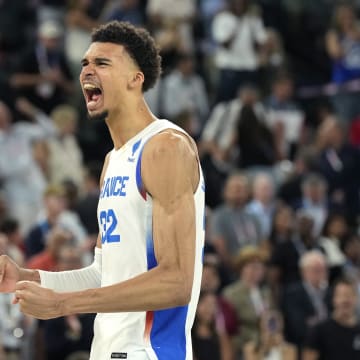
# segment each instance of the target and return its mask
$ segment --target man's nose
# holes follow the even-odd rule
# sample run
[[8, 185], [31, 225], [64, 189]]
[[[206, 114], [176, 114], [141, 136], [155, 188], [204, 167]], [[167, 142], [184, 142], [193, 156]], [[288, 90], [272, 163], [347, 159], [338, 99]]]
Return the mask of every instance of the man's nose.
[[85, 77], [89, 76], [94, 75], [95, 71], [95, 67], [91, 64], [90, 63], [85, 66], [84, 65], [81, 71], [81, 77]]

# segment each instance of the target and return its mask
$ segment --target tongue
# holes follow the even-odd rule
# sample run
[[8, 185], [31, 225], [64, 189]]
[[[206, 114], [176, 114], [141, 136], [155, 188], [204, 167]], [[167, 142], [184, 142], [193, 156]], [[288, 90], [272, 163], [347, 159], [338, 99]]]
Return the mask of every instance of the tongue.
[[100, 99], [101, 94], [93, 94], [91, 98], [91, 101], [96, 101], [94, 102], [98, 101], [99, 97]]
[[90, 101], [87, 104], [88, 108], [90, 109], [95, 107], [97, 102], [99, 99], [101, 95], [102, 94], [93, 94], [91, 97]]

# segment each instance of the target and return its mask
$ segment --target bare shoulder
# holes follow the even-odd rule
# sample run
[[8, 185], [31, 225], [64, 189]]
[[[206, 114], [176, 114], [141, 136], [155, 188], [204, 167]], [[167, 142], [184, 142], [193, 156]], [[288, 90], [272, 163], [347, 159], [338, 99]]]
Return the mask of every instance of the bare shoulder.
[[172, 184], [177, 179], [190, 183], [194, 191], [199, 181], [198, 158], [197, 147], [193, 140], [185, 134], [172, 129], [168, 129], [153, 136], [144, 147], [142, 162], [142, 171], [145, 187], [148, 183], [151, 187], [154, 175], [157, 179], [161, 174], [161, 181], [171, 180]]

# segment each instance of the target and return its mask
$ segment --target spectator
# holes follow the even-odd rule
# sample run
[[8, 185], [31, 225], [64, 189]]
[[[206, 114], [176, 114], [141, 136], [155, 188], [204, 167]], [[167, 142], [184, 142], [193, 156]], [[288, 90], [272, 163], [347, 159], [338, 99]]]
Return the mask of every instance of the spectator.
[[[41, 324], [40, 332], [43, 336], [43, 340], [46, 360], [63, 360], [80, 352], [87, 353], [87, 359], [89, 357], [91, 342], [93, 335], [93, 323], [95, 316], [94, 314], [83, 314], [75, 315], [76, 314], [65, 317], [62, 317], [45, 321]], [[57, 271], [64, 271], [82, 268], [82, 257], [80, 249], [68, 244], [59, 248], [57, 262]]]
[[297, 210], [301, 209], [306, 213], [312, 218], [314, 223], [313, 228], [314, 236], [317, 237], [319, 236], [323, 228], [324, 224], [329, 212], [329, 205], [327, 197], [327, 183], [325, 179], [320, 175], [316, 173], [309, 173], [304, 179], [301, 185], [302, 198], [299, 204], [294, 204], [295, 209]]
[[139, 0], [115, 0], [107, 2], [109, 3], [108, 7], [104, 9], [104, 13], [100, 18], [105, 22], [113, 20], [122, 21], [126, 21], [131, 23], [137, 26], [143, 26], [145, 22], [144, 13]]
[[220, 294], [220, 280], [218, 258], [217, 260], [216, 255], [209, 254], [205, 254], [204, 261], [202, 277], [201, 290], [206, 292], [210, 292], [216, 295], [217, 299], [219, 315], [224, 319], [225, 330], [229, 336], [236, 334], [238, 330], [238, 326], [237, 315], [235, 310], [231, 304]]
[[360, 159], [359, 150], [346, 142], [346, 135], [344, 126], [338, 122], [336, 116], [328, 116], [318, 128], [318, 141], [317, 145], [319, 149], [318, 170], [326, 179], [328, 183], [328, 193], [331, 204], [339, 209], [343, 209], [347, 212], [345, 214], [351, 225], [355, 223], [356, 218], [360, 211], [359, 186], [360, 182], [359, 163]]
[[221, 102], [215, 106], [202, 132], [198, 147], [201, 158], [202, 166], [205, 175], [207, 187], [206, 197], [206, 201], [209, 206], [213, 207], [219, 204], [221, 200], [218, 189], [223, 187], [223, 183], [229, 172], [234, 169], [237, 165], [239, 151], [234, 140], [234, 134], [237, 128], [242, 107], [245, 105], [253, 105], [256, 114], [261, 114], [264, 112], [263, 107], [259, 101], [259, 95], [257, 89], [252, 86], [244, 85], [239, 91], [238, 96], [234, 99], [228, 102]]
[[354, 118], [360, 114], [360, 108], [358, 99], [359, 91], [352, 92], [350, 88], [346, 88], [347, 82], [360, 79], [360, 30], [354, 6], [350, 3], [340, 3], [334, 8], [333, 21], [332, 25], [326, 35], [326, 50], [332, 62], [332, 80], [333, 84], [337, 85], [337, 92], [333, 99], [333, 103], [336, 111], [342, 121], [351, 122]]
[[185, 0], [181, 1], [173, 0], [148, 0], [147, 3], [146, 11], [150, 24], [154, 31], [156, 37], [156, 33], [169, 30], [175, 30], [177, 34], [181, 49], [181, 50], [193, 53], [196, 45], [193, 42], [193, 23], [196, 13], [196, 2], [193, 0]]
[[[41, 203], [42, 193], [46, 185], [44, 176], [41, 170], [35, 161], [32, 151], [32, 143], [35, 139], [42, 138], [53, 135], [53, 127], [39, 113], [34, 113], [33, 123], [27, 123], [21, 122], [13, 123], [13, 115], [10, 110], [4, 103], [0, 102], [0, 153], [2, 154], [0, 158], [0, 176], [9, 213], [9, 216], [13, 217], [19, 221], [22, 233], [25, 234], [36, 219], [37, 214], [41, 207]], [[33, 109], [33, 106], [26, 101], [21, 100], [17, 102], [19, 108], [24, 111], [24, 107]]]
[[290, 241], [283, 242], [276, 245], [273, 250], [271, 257], [269, 274], [272, 285], [277, 296], [280, 296], [280, 290], [284, 287], [297, 282], [301, 279], [298, 266], [300, 259], [307, 251], [319, 249], [317, 242], [313, 235], [313, 219], [307, 214], [303, 212], [297, 212], [295, 218], [295, 222], [293, 231], [291, 235]]
[[75, 210], [78, 215], [88, 234], [97, 238], [98, 231], [98, 225], [96, 220], [97, 212], [98, 199], [100, 191], [99, 185], [100, 181], [101, 169], [102, 169], [101, 164], [94, 163], [90, 164], [86, 167], [84, 183], [81, 190], [83, 190], [75, 207]]
[[166, 117], [172, 119], [185, 110], [192, 113], [194, 122], [192, 124], [190, 133], [198, 135], [202, 128], [209, 111], [209, 105], [205, 85], [203, 79], [198, 75], [194, 71], [195, 60], [193, 56], [184, 52], [178, 56], [176, 68], [163, 79], [162, 88], [162, 113]]
[[252, 168], [260, 166], [269, 168], [282, 158], [279, 145], [281, 141], [281, 135], [277, 137], [266, 124], [263, 118], [257, 115], [253, 106], [249, 105], [246, 105], [242, 107], [237, 125], [237, 129], [234, 135], [234, 140], [239, 151], [237, 166], [241, 168]]
[[34, 224], [27, 235], [25, 239], [25, 246], [27, 258], [29, 258], [39, 253], [44, 250], [46, 243], [46, 237], [52, 227], [54, 227], [58, 222], [60, 215], [65, 209], [65, 192], [61, 187], [57, 186], [48, 186], [44, 193], [45, 219], [38, 223]]
[[0, 233], [4, 234], [7, 238], [8, 242], [7, 247], [7, 252], [9, 256], [13, 259], [19, 264], [24, 264], [25, 256], [25, 252], [23, 235], [21, 234], [20, 225], [16, 219], [12, 218], [8, 218], [3, 220], [0, 224]]
[[308, 146], [300, 147], [296, 153], [291, 173], [289, 175], [278, 188], [277, 197], [288, 205], [293, 206], [298, 203], [299, 203], [302, 197], [302, 193], [301, 186], [305, 177], [306, 177], [308, 173], [314, 171], [317, 158], [317, 153], [315, 147]]
[[269, 236], [269, 244], [273, 250], [276, 245], [290, 241], [294, 228], [294, 218], [293, 220], [294, 214], [292, 208], [286, 205], [280, 204], [275, 208], [275, 210], [271, 227], [271, 232]]
[[287, 159], [293, 159], [293, 158], [298, 146], [302, 141], [305, 116], [302, 110], [294, 100], [294, 85], [292, 77], [286, 73], [282, 72], [277, 74], [272, 83], [270, 96], [264, 101], [267, 115], [265, 119], [267, 124], [274, 134], [280, 137], [279, 152]]
[[80, 187], [82, 185], [84, 178], [84, 168], [82, 151], [75, 136], [78, 119], [78, 113], [76, 109], [69, 105], [63, 104], [58, 106], [51, 112], [50, 117], [57, 131], [57, 135], [50, 139], [48, 141], [50, 153], [49, 160], [49, 182], [59, 184], [66, 180], [74, 182], [76, 186]]
[[319, 359], [334, 360], [342, 359], [351, 360], [359, 359], [360, 353], [360, 324], [356, 315], [356, 308], [358, 295], [356, 286], [350, 280], [342, 279], [336, 283], [332, 300], [334, 309], [331, 317], [316, 326], [309, 333], [305, 348], [303, 360], [317, 360]]
[[12, 87], [42, 110], [48, 113], [57, 105], [62, 103], [68, 99], [68, 95], [73, 91], [72, 75], [64, 53], [61, 47], [61, 40], [63, 35], [63, 31], [60, 25], [56, 22], [48, 20], [40, 25], [38, 31], [38, 40], [35, 45], [20, 58], [20, 64], [10, 80]]
[[272, 307], [271, 293], [267, 287], [263, 285], [265, 274], [265, 262], [266, 258], [264, 253], [258, 248], [254, 246], [245, 246], [242, 250], [238, 251], [235, 263], [238, 274], [238, 278], [234, 283], [229, 285], [223, 289], [223, 296], [235, 307], [239, 324], [239, 332], [232, 337], [234, 347], [237, 357], [241, 356], [245, 344], [250, 341], [258, 342], [260, 334], [259, 322], [263, 314]]
[[248, 245], [259, 245], [261, 241], [261, 228], [254, 215], [249, 214], [246, 210], [246, 206], [249, 196], [249, 185], [247, 177], [239, 173], [235, 173], [230, 175], [226, 182], [224, 192], [224, 203], [213, 211], [212, 224], [213, 244], [225, 266], [227, 266], [229, 272], [232, 273], [235, 257], [239, 250]]
[[283, 320], [280, 312], [272, 310], [267, 312], [262, 316], [260, 324], [260, 337], [258, 343], [252, 341], [245, 344], [244, 351], [244, 360], [264, 360], [269, 359], [292, 360], [297, 360], [297, 349], [291, 344], [285, 341], [283, 333]]
[[216, 91], [216, 102], [227, 101], [235, 97], [237, 89], [242, 85], [246, 83], [251, 83], [256, 84], [258, 81], [257, 76], [257, 72], [259, 68], [259, 53], [266, 47], [267, 35], [261, 18], [251, 9], [249, 0], [229, 0], [227, 9], [221, 12], [214, 17], [212, 28], [213, 37], [218, 46], [215, 56], [215, 65], [219, 73], [219, 79]]
[[332, 284], [334, 280], [342, 275], [343, 269], [346, 262], [346, 258], [341, 248], [341, 244], [345, 239], [348, 234], [349, 230], [346, 220], [344, 216], [340, 214], [333, 213], [328, 215], [323, 228], [322, 235], [319, 240], [319, 245], [326, 257], [329, 270], [329, 280]]
[[92, 2], [91, 0], [67, 0], [68, 6], [65, 17], [65, 25], [66, 23], [64, 38], [64, 48], [65, 54], [74, 77], [77, 77], [80, 72], [81, 66], [81, 60], [91, 41], [91, 30], [99, 24], [97, 20], [92, 18], [88, 13]]
[[275, 187], [274, 182], [272, 177], [266, 173], [261, 173], [261, 172], [254, 175], [253, 184], [253, 194], [252, 199], [246, 208], [248, 212], [256, 216], [261, 226], [262, 234], [262, 238], [268, 240], [272, 229], [273, 217], [275, 209], [275, 197], [274, 199]]
[[47, 271], [56, 271], [58, 267], [59, 254], [62, 247], [71, 241], [71, 234], [59, 228], [54, 227], [46, 234], [46, 242], [44, 250], [36, 254], [29, 259], [27, 263], [27, 267], [31, 269], [37, 269]]
[[224, 326], [223, 321], [217, 317], [217, 302], [215, 294], [208, 292], [201, 292], [196, 312], [194, 323], [192, 330], [192, 334], [193, 352], [196, 360], [233, 360], [233, 352], [230, 340], [227, 335]]
[[326, 319], [328, 315], [330, 303], [329, 299], [327, 266], [325, 257], [318, 251], [311, 251], [304, 254], [301, 258], [299, 264], [301, 272], [301, 281], [286, 288], [283, 298], [282, 308], [285, 321], [285, 334], [288, 341], [298, 346], [299, 352], [304, 344], [305, 339], [308, 329], [321, 321]]
[[[31, 334], [31, 328], [33, 321], [26, 317], [24, 315], [20, 310], [19, 306], [13, 306], [13, 294], [7, 293], [0, 293], [0, 359], [5, 360], [19, 360], [26, 359], [26, 343], [30, 340]], [[5, 234], [0, 232], [0, 255], [4, 254], [11, 255], [11, 244]], [[5, 354], [3, 358], [1, 357], [2, 353], [2, 348]]]

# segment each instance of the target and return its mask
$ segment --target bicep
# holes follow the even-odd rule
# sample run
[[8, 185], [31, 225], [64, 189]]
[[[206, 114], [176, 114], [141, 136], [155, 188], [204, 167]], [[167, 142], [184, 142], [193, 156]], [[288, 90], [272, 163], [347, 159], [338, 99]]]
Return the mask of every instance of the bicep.
[[163, 133], [147, 144], [143, 152], [142, 171], [143, 182], [148, 193], [152, 195], [153, 209], [153, 238], [155, 255], [158, 265], [162, 266], [181, 274], [189, 285], [192, 284], [195, 253], [196, 230], [195, 225], [195, 210], [194, 193], [199, 179], [197, 158], [193, 148], [184, 136], [172, 133]]

